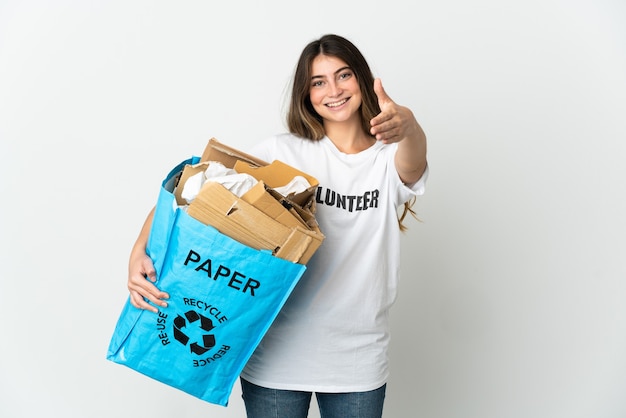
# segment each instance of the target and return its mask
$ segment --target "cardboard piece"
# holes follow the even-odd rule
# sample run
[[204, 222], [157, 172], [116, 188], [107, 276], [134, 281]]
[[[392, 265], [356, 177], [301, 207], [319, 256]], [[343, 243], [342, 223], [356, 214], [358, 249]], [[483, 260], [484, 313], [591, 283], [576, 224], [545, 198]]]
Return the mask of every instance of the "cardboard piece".
[[306, 223], [293, 208], [289, 209], [281, 204], [280, 200], [276, 198], [267, 191], [265, 183], [261, 180], [251, 189], [240, 198], [258, 209], [271, 218], [286, 226], [294, 228], [299, 227], [309, 228]]
[[[208, 181], [203, 186], [194, 200], [189, 205], [187, 211], [189, 215], [252, 248], [271, 251], [275, 256], [305, 265], [322, 243], [324, 236], [320, 230], [314, 216], [315, 203], [314, 194], [319, 182], [313, 177], [279, 161], [275, 161], [270, 164], [223, 144], [212, 138], [207, 145], [199, 164], [187, 165], [184, 170], [174, 193], [179, 205], [187, 203], [179, 196], [186, 181], [190, 176], [205, 170], [210, 161], [218, 161], [228, 168], [234, 168], [237, 172], [250, 174], [260, 182], [239, 198], [220, 184]], [[311, 187], [300, 193], [283, 196], [271, 187], [282, 187], [298, 175], [309, 180]]]

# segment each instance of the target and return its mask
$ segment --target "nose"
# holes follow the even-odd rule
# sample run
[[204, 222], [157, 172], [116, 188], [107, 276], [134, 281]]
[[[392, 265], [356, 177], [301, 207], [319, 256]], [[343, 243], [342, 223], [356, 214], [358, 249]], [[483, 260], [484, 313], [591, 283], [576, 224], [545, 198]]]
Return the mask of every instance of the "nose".
[[342, 89], [338, 83], [332, 80], [329, 84], [329, 96], [332, 97], [336, 97], [340, 96], [343, 90]]

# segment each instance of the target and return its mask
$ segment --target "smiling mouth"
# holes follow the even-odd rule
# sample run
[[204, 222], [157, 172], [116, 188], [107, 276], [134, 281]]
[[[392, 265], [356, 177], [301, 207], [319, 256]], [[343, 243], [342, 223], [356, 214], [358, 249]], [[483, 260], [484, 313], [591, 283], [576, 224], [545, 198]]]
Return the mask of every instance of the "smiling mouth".
[[331, 103], [327, 103], [325, 106], [332, 108], [335, 108], [340, 106], [346, 103], [349, 99], [347, 98], [340, 101]]

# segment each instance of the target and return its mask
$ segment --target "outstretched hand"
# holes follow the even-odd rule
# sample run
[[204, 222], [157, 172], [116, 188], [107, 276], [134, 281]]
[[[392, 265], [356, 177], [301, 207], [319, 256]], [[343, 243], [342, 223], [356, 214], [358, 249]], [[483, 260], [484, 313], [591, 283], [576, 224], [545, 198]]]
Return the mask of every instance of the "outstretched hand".
[[371, 126], [370, 133], [376, 137], [376, 139], [386, 143], [391, 143], [398, 142], [408, 137], [419, 134], [420, 130], [419, 126], [411, 110], [408, 108], [397, 104], [388, 96], [383, 87], [380, 78], [374, 79], [374, 90], [377, 96], [381, 112], [370, 121]]

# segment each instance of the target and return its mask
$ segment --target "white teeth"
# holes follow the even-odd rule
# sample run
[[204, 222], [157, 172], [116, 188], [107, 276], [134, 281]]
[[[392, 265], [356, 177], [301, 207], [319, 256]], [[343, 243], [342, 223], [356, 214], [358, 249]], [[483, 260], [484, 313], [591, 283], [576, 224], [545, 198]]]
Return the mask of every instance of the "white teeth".
[[346, 99], [343, 100], [339, 102], [331, 103], [326, 104], [326, 106], [331, 107], [336, 107], [340, 106], [346, 102], [348, 100]]

